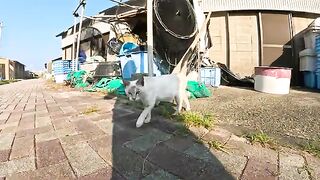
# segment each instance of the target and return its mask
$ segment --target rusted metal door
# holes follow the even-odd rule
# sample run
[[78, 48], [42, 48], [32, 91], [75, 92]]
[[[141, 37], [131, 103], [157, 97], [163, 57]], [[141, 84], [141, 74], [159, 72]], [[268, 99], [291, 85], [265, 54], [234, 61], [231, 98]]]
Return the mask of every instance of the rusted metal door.
[[291, 33], [291, 29], [289, 17], [289, 14], [281, 14], [261, 13], [262, 38], [262, 58], [261, 65], [268, 66], [292, 67], [292, 54]]

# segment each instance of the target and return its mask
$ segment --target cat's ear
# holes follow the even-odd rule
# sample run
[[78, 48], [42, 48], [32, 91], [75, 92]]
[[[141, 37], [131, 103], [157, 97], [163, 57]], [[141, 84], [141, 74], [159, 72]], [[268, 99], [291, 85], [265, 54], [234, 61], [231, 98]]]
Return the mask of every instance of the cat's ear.
[[137, 84], [137, 85], [144, 86], [144, 77], [142, 75], [142, 77], [138, 79]]
[[125, 87], [129, 85], [130, 83], [130, 81], [123, 80], [123, 83]]

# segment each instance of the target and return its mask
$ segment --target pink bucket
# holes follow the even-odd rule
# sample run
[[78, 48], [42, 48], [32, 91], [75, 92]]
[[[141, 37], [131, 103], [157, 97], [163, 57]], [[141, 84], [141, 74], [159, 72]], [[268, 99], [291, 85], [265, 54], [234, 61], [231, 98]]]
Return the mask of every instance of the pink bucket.
[[254, 81], [255, 79], [254, 88], [256, 90], [262, 92], [274, 94], [288, 94], [290, 89], [291, 73], [292, 69], [291, 68], [279, 67], [272, 67], [263, 66], [259, 67], [255, 67], [255, 74]]

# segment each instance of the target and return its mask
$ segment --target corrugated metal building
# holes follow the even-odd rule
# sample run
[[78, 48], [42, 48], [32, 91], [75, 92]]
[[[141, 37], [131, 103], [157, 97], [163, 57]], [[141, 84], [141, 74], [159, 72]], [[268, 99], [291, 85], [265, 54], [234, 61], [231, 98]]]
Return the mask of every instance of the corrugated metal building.
[[299, 58], [298, 53], [304, 49], [303, 32], [314, 19], [320, 16], [320, 1], [318, 0], [222, 0], [198, 0], [199, 4], [204, 12], [214, 11], [210, 20], [209, 31], [213, 42], [213, 46], [209, 51], [210, 58], [218, 62], [225, 63], [233, 72], [243, 76], [251, 76], [254, 72], [254, 67], [263, 65], [270, 66], [281, 66], [293, 68], [293, 72], [292, 83], [296, 85], [301, 83], [301, 76], [299, 72]]

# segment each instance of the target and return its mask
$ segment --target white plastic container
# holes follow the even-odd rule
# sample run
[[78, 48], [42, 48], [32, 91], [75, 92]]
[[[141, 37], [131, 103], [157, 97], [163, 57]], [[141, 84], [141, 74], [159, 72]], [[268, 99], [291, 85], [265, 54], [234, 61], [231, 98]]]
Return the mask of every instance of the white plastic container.
[[306, 49], [304, 50], [299, 52], [300, 61], [300, 65], [299, 67], [300, 71], [315, 71], [316, 67], [316, 63], [317, 59], [316, 53], [314, 49]]
[[276, 67], [255, 67], [254, 88], [257, 91], [273, 94], [288, 94], [290, 89], [291, 74], [291, 70], [290, 68]]
[[59, 84], [64, 83], [65, 79], [66, 81], [67, 74], [58, 74], [54, 75], [55, 82]]

